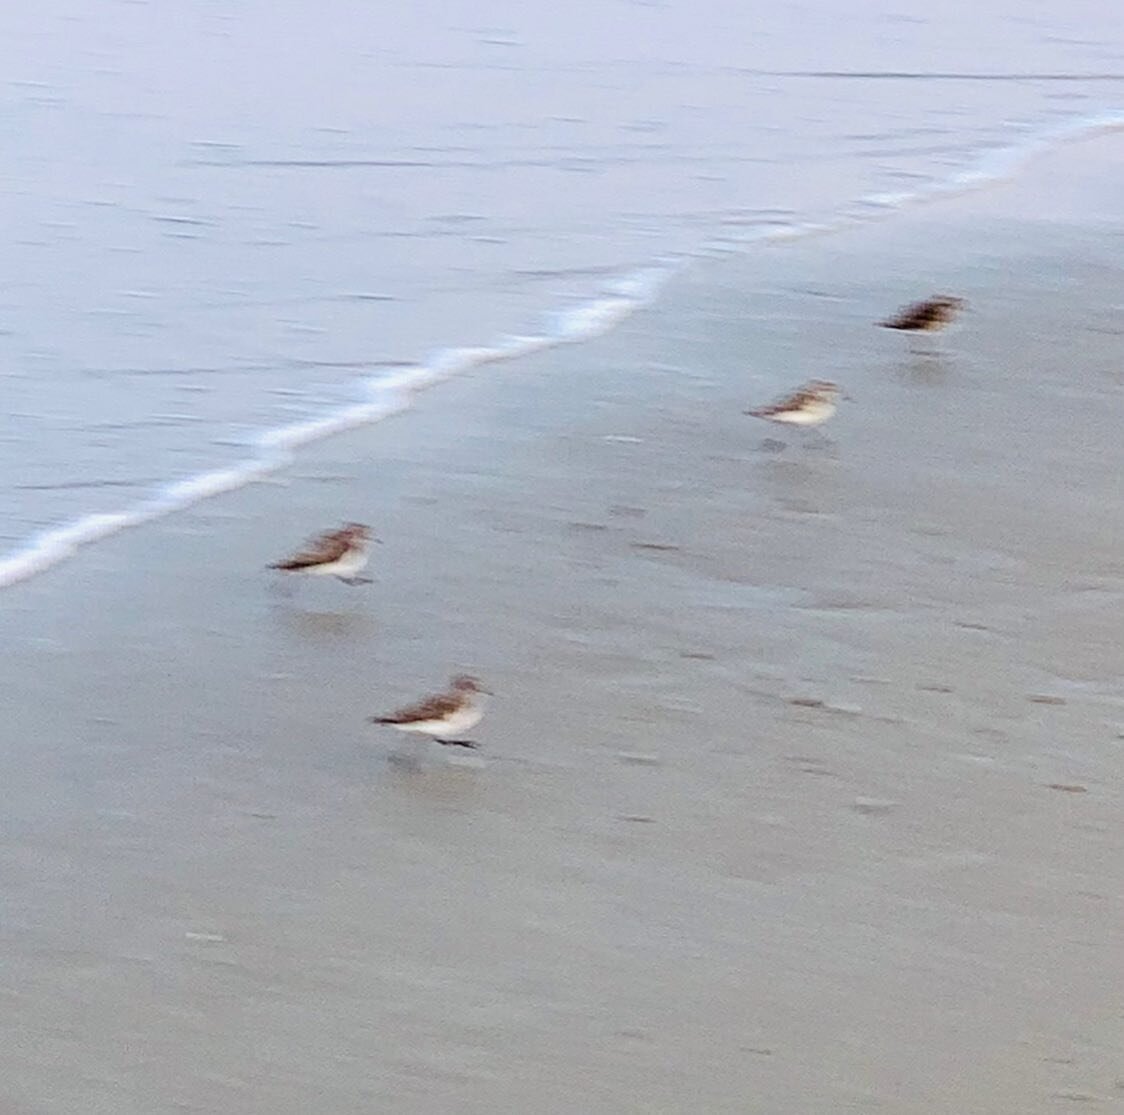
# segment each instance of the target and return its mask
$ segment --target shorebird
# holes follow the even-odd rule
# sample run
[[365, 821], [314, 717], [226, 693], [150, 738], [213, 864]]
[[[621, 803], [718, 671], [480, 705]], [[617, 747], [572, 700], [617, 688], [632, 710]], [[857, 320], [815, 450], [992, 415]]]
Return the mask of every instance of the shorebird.
[[370, 578], [357, 576], [368, 563], [370, 545], [372, 538], [369, 527], [359, 523], [346, 523], [343, 527], [325, 532], [310, 540], [306, 546], [286, 559], [271, 564], [268, 568], [288, 573], [298, 573], [319, 576], [333, 576], [350, 585], [371, 583]]
[[888, 319], [878, 323], [881, 327], [915, 334], [939, 332], [952, 323], [958, 312], [965, 308], [967, 304], [964, 298], [945, 295], [936, 295], [926, 300], [910, 304]]
[[840, 393], [839, 387], [831, 381], [813, 380], [788, 396], [771, 405], [744, 411], [745, 414], [778, 423], [807, 427], [819, 426], [835, 414]]
[[369, 717], [371, 723], [393, 727], [400, 731], [430, 736], [444, 746], [456, 746], [474, 749], [478, 746], [474, 741], [455, 737], [474, 728], [483, 717], [486, 698], [489, 694], [473, 676], [460, 675], [453, 678], [446, 692], [428, 697], [383, 716]]

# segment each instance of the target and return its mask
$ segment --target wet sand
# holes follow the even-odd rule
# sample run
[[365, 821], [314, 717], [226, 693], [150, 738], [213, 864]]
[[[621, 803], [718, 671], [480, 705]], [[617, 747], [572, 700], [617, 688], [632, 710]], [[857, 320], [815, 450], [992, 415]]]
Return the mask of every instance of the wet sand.
[[[314, 447], [292, 474], [87, 550], [68, 566], [5, 594], [4, 702], [0, 1068], [5, 1110], [22, 1113], [678, 1112], [1055, 1114], [1124, 1104], [1124, 1021], [1120, 1009], [1124, 592], [1121, 403], [1121, 139], [1107, 137], [1042, 161], [1012, 186], [862, 230], [695, 266], [659, 303], [600, 341], [482, 370], [431, 392], [411, 414]], [[475, 759], [413, 768], [389, 760], [400, 742], [363, 721], [463, 669], [479, 672], [498, 693]], [[270, 591], [261, 567], [313, 529], [355, 516], [376, 525], [375, 586], [310, 584], [289, 600]], [[805, 378], [830, 374], [852, 393], [824, 443], [762, 449], [773, 431], [740, 412]], [[908, 298], [947, 287], [974, 304], [963, 330], [927, 357], [870, 324]]]

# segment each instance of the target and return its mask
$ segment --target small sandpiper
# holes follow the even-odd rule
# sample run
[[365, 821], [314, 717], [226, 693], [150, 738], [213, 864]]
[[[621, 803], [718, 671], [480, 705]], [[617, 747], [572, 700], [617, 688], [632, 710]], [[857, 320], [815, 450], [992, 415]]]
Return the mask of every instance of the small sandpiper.
[[915, 334], [939, 332], [951, 324], [959, 312], [967, 307], [966, 300], [958, 296], [936, 295], [926, 300], [910, 304], [888, 319], [878, 323], [881, 327]]
[[271, 564], [268, 568], [288, 573], [297, 573], [318, 576], [333, 576], [350, 585], [371, 584], [371, 579], [357, 575], [368, 564], [371, 541], [378, 541], [372, 538], [369, 527], [359, 523], [346, 523], [343, 527], [325, 532], [315, 537], [302, 549], [285, 559]]
[[470, 740], [457, 737], [475, 727], [483, 717], [487, 695], [491, 695], [475, 677], [460, 674], [452, 679], [448, 691], [428, 697], [383, 716], [369, 717], [371, 723], [389, 726], [401, 731], [429, 736], [444, 746], [455, 746], [474, 749], [479, 745]]
[[774, 404], [745, 411], [745, 414], [778, 423], [806, 427], [820, 426], [836, 413], [840, 390], [836, 384], [830, 381], [814, 380]]

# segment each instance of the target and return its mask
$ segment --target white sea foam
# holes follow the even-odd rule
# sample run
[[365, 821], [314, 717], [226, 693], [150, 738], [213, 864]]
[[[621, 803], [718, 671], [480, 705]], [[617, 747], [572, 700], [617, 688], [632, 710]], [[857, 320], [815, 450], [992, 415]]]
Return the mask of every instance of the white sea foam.
[[441, 381], [488, 363], [519, 358], [558, 345], [584, 341], [604, 334], [656, 297], [663, 284], [689, 259], [742, 251], [756, 243], [802, 239], [885, 218], [904, 209], [1008, 181], [1035, 157], [1066, 143], [1124, 128], [1124, 112], [1107, 112], [1075, 119], [1012, 144], [985, 152], [971, 165], [942, 180], [921, 185], [917, 189], [876, 194], [863, 198], [832, 219], [815, 222], [764, 223], [743, 228], [737, 236], [723, 236], [706, 242], [692, 255], [665, 258], [608, 282], [596, 299], [553, 313], [541, 335], [504, 335], [489, 345], [439, 350], [419, 365], [406, 366], [371, 378], [364, 383], [367, 401], [265, 431], [251, 441], [252, 455], [236, 465], [211, 470], [161, 486], [134, 504], [117, 512], [87, 515], [33, 537], [25, 545], [0, 560], [0, 589], [26, 580], [72, 557], [78, 550], [104, 538], [254, 482], [288, 466], [301, 446], [409, 409], [415, 394]]
[[775, 224], [771, 222], [748, 226], [735, 236], [725, 235], [706, 243], [701, 250], [704, 255], [721, 255], [740, 251], [755, 243], [794, 240], [839, 231], [860, 224], [886, 219], [906, 209], [966, 194], [973, 191], [999, 185], [1012, 179], [1034, 158], [1066, 144], [1091, 138], [1100, 134], [1124, 129], [1124, 111], [1107, 111], [1078, 118], [1034, 134], [1017, 143], [994, 148], [979, 154], [969, 165], [945, 178], [921, 184], [916, 189], [877, 193], [863, 197], [833, 217], [817, 222]]

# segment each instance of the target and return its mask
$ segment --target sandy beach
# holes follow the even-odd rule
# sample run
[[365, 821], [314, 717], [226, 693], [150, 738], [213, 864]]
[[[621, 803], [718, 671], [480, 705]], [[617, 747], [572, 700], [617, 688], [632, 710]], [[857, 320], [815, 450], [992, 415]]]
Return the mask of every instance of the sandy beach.
[[[481, 369], [427, 393], [410, 414], [312, 446], [289, 473], [104, 543], [4, 595], [4, 831], [0, 840], [0, 1096], [11, 1115], [220, 1115], [688, 1112], [829, 1115], [853, 1111], [1026, 1115], [1124, 1108], [1124, 1014], [1121, 1010], [1124, 558], [1121, 330], [1124, 141], [1117, 134], [1063, 149], [1004, 187], [843, 233], [697, 263], [648, 308], [603, 339]], [[497, 692], [472, 758], [431, 754], [420, 771], [390, 760], [401, 739], [364, 721], [468, 668]], [[273, 592], [263, 567], [314, 530], [358, 517], [380, 535], [368, 588], [310, 583], [290, 599]], [[814, 375], [839, 380], [851, 396], [820, 443], [762, 446], [775, 431], [741, 413]], [[871, 324], [911, 298], [947, 289], [970, 300], [963, 328], [927, 356]]]

